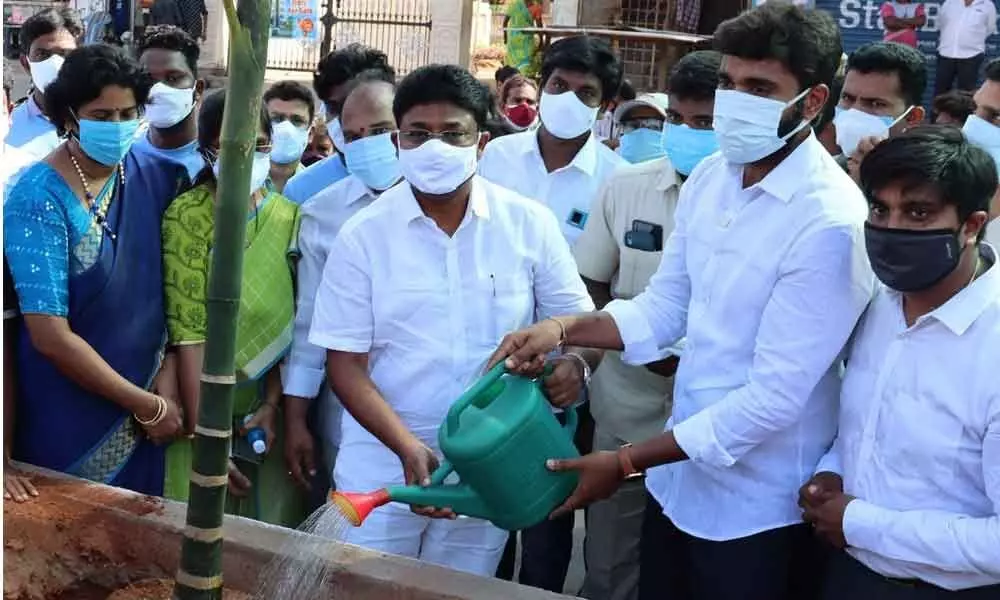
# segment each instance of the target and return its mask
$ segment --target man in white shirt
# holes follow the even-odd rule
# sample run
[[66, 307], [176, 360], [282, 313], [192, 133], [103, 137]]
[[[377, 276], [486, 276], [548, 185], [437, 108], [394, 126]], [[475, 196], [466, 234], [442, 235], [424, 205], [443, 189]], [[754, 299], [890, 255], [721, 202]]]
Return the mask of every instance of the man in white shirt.
[[54, 81], [66, 55], [78, 47], [78, 39], [83, 33], [83, 25], [76, 11], [67, 7], [41, 10], [25, 21], [20, 30], [21, 65], [31, 76], [33, 89], [29, 97], [12, 111], [10, 129], [4, 141], [7, 146], [19, 149], [35, 161], [41, 160], [61, 143], [55, 126], [45, 114], [44, 89]]
[[[990, 153], [999, 171], [1000, 169], [1000, 59], [995, 59], [985, 67], [985, 80], [975, 95], [976, 112], [968, 117], [962, 131], [970, 141]], [[990, 213], [991, 219], [986, 228], [986, 240], [996, 248], [1000, 248], [1000, 187], [994, 197]]]
[[723, 54], [713, 120], [721, 151], [702, 162], [683, 186], [661, 265], [645, 291], [630, 301], [614, 300], [603, 311], [548, 320], [507, 337], [493, 356], [518, 372], [536, 372], [542, 356], [561, 343], [620, 350], [624, 361], [641, 365], [663, 357], [685, 333], [684, 356], [677, 371], [672, 415], [665, 433], [641, 443], [568, 461], [550, 460], [550, 469], [580, 471], [578, 490], [554, 514], [560, 514], [611, 495], [624, 481], [648, 472], [646, 486], [652, 497], [643, 534], [640, 599], [775, 600], [809, 598], [820, 564], [809, 562], [811, 536], [796, 504], [797, 489], [810, 477], [835, 436], [840, 359], [843, 347], [872, 294], [873, 277], [864, 252], [862, 229], [867, 210], [861, 192], [811, 133], [809, 126], [825, 105], [841, 52], [836, 22], [824, 12], [771, 2], [723, 23], [714, 34], [715, 46]]
[[479, 174], [487, 179], [547, 205], [555, 215], [567, 240], [572, 244], [584, 230], [591, 206], [601, 185], [616, 168], [628, 163], [599, 141], [591, 132], [599, 111], [615, 98], [622, 79], [622, 63], [604, 39], [578, 35], [554, 42], [544, 56], [541, 74], [542, 92], [540, 103], [541, 127], [536, 130], [508, 135], [493, 141], [487, 146], [480, 163]]
[[935, 97], [956, 87], [962, 90], [974, 90], [985, 54], [987, 38], [997, 32], [997, 12], [993, 0], [945, 0], [938, 11], [939, 38], [935, 88]]
[[981, 241], [990, 201], [999, 182], [992, 159], [953, 129], [924, 127], [882, 143], [867, 156], [861, 169], [861, 186], [872, 205], [866, 227], [866, 249], [881, 285], [852, 338], [841, 395], [838, 438], [799, 497], [807, 521], [836, 548], [847, 548], [833, 559], [826, 581], [824, 599], [869, 598], [883, 600], [1000, 599], [1000, 355], [1000, 271], [997, 249]]
[[[614, 299], [631, 299], [643, 291], [661, 261], [663, 245], [672, 231], [681, 182], [700, 161], [717, 149], [711, 121], [721, 55], [714, 51], [698, 51], [685, 55], [674, 67], [667, 82], [670, 90], [666, 136], [675, 138], [670, 149], [682, 166], [676, 166], [666, 157], [619, 169], [600, 192], [584, 233], [574, 246], [574, 256], [580, 273], [598, 310]], [[626, 365], [618, 352], [607, 352], [594, 374], [588, 395], [595, 426], [593, 450], [615, 450], [627, 442], [638, 443], [660, 434], [669, 414], [677, 355], [643, 366]], [[638, 596], [640, 541], [646, 495], [641, 481], [627, 482], [609, 499], [593, 504], [586, 513], [586, 575], [581, 596], [595, 600], [634, 600]]]
[[[308, 335], [313, 316], [315, 299], [330, 250], [341, 228], [351, 217], [374, 201], [401, 178], [391, 132], [397, 128], [392, 109], [394, 85], [379, 78], [369, 79], [363, 76], [355, 81], [343, 104], [341, 118], [345, 142], [342, 150], [346, 163], [352, 166], [351, 174], [308, 200], [302, 205], [299, 244], [301, 255], [297, 268], [297, 306], [292, 345], [284, 379], [285, 437], [285, 455], [292, 478], [302, 486], [318, 494], [317, 501], [323, 503], [331, 479], [340, 437], [341, 407], [324, 380], [325, 349], [308, 343]], [[322, 468], [317, 472], [317, 453]], [[311, 406], [315, 398], [319, 406]], [[313, 419], [308, 418], [312, 409]]]
[[[453, 65], [434, 65], [415, 70], [399, 84], [394, 102], [400, 168], [406, 182], [386, 191], [379, 200], [353, 217], [343, 228], [332, 246], [317, 294], [309, 342], [328, 349], [327, 367], [331, 385], [346, 409], [334, 478], [341, 489], [372, 490], [395, 484], [426, 484], [440, 459], [436, 433], [450, 405], [483, 373], [487, 358], [504, 333], [548, 316], [593, 306], [554, 218], [543, 206], [475, 175], [478, 155], [489, 136], [483, 132], [490, 109], [489, 92], [468, 71]], [[431, 519], [452, 516], [450, 509], [406, 508], [392, 503], [373, 512], [360, 527], [347, 531], [346, 541], [382, 551], [408, 556], [485, 576], [494, 574], [508, 534], [485, 521], [471, 518]], [[563, 407], [577, 401], [586, 372], [598, 362], [600, 354], [582, 349], [558, 356], [544, 386], [551, 402]]]

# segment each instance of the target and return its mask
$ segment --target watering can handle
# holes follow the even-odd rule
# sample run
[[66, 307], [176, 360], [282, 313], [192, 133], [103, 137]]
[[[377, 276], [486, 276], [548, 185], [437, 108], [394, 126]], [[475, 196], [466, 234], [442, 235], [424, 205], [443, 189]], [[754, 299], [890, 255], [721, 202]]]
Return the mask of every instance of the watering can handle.
[[443, 459], [439, 464], [438, 468], [431, 474], [431, 486], [438, 486], [443, 484], [445, 479], [452, 473], [454, 469], [451, 463], [447, 459]]
[[458, 424], [459, 416], [475, 399], [503, 376], [505, 372], [505, 366], [503, 361], [502, 360], [471, 386], [451, 407], [448, 412], [446, 421], [448, 430], [453, 431], [457, 428]]

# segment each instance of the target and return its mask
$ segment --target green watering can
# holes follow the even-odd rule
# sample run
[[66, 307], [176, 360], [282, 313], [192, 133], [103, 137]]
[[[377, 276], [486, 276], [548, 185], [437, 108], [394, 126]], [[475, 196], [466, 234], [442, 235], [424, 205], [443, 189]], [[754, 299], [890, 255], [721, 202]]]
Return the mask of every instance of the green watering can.
[[[358, 527], [373, 509], [392, 501], [419, 506], [449, 507], [458, 514], [489, 520], [499, 527], [511, 531], [523, 529], [541, 522], [572, 493], [579, 477], [575, 472], [554, 473], [545, 468], [545, 461], [550, 458], [571, 458], [580, 456], [572, 441], [578, 419], [575, 409], [567, 409], [565, 426], [559, 424], [542, 391], [540, 379], [530, 379], [506, 373], [501, 361], [462, 395], [452, 406], [439, 430], [439, 445], [445, 458], [432, 475], [430, 486], [395, 486], [368, 493], [332, 492], [329, 499]], [[460, 483], [445, 485], [444, 480], [453, 472], [458, 474]]]

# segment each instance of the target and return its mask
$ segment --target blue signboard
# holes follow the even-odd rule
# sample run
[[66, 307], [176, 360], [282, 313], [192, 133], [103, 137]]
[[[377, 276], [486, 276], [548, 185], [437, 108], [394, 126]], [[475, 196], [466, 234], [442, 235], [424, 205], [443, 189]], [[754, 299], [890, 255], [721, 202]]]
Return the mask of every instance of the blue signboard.
[[[882, 40], [884, 35], [884, 27], [880, 14], [880, 8], [885, 2], [881, 0], [815, 0], [815, 6], [832, 14], [840, 27], [845, 52], [849, 53], [865, 43]], [[925, 26], [918, 30], [918, 49], [926, 56], [929, 77], [924, 99], [925, 105], [929, 107], [932, 99], [937, 58], [938, 30], [938, 15], [942, 1], [923, 2], [927, 19]], [[1000, 35], [994, 35], [987, 39], [987, 61], [1000, 55]]]

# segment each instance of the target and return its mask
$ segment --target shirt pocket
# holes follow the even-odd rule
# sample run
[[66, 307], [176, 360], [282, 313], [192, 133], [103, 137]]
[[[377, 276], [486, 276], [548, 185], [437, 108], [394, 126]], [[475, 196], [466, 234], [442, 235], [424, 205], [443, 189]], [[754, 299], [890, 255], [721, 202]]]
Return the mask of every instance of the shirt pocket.
[[481, 274], [472, 287], [472, 297], [466, 298], [465, 309], [473, 317], [468, 322], [475, 327], [471, 339], [476, 345], [495, 349], [505, 335], [531, 324], [535, 319], [535, 309], [534, 294], [530, 279], [519, 271], [500, 272]]

